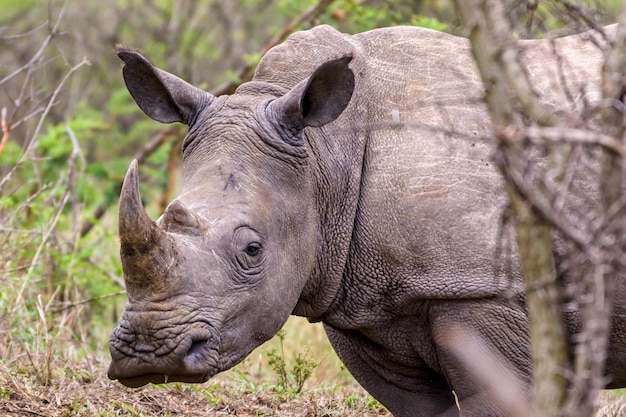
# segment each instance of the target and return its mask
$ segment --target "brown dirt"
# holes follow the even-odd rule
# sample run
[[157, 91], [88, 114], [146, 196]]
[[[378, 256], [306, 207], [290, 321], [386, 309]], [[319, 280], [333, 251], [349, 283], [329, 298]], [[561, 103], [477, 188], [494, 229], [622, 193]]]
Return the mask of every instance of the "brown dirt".
[[[251, 417], [261, 416], [310, 417], [370, 417], [379, 416], [392, 417], [358, 385], [336, 388], [321, 388], [309, 387], [302, 393], [287, 398], [267, 384], [256, 384], [236, 378], [219, 376], [214, 380], [202, 385], [183, 384], [153, 385], [137, 389], [128, 388], [106, 378], [104, 368], [99, 368], [91, 373], [69, 367], [57, 369], [48, 385], [41, 384], [37, 377], [25, 371], [0, 367], [0, 416], [20, 417], [121, 416], [151, 417], [188, 416], [228, 416]], [[626, 417], [626, 398], [623, 391], [617, 393], [603, 392], [597, 402], [598, 411], [595, 417]]]
[[48, 386], [40, 385], [32, 375], [12, 375], [0, 372], [0, 416], [34, 416], [57, 417], [82, 416], [248, 416], [301, 416], [305, 417], [364, 416], [390, 416], [380, 405], [373, 402], [359, 386], [336, 389], [311, 389], [286, 399], [268, 387], [247, 387], [242, 381], [220, 380], [200, 385], [172, 384], [131, 389], [106, 379], [103, 372], [94, 380], [81, 380], [74, 375], [69, 379], [56, 377]]

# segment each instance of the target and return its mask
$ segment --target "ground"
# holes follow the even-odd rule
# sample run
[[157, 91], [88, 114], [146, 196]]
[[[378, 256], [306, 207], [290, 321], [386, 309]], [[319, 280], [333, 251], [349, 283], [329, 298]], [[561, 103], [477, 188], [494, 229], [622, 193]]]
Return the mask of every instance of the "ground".
[[[358, 385], [345, 369], [328, 343], [321, 325], [307, 323], [301, 318], [290, 318], [283, 332], [250, 354], [248, 358], [234, 368], [218, 375], [205, 384], [181, 384], [151, 385], [138, 389], [131, 389], [107, 378], [106, 371], [110, 357], [105, 353], [106, 343], [102, 341], [95, 351], [89, 351], [84, 344], [61, 340], [49, 344], [47, 349], [25, 349], [26, 344], [15, 342], [4, 350], [0, 344], [0, 417], [107, 417], [112, 416], [135, 417], [205, 416], [274, 417], [392, 417], [387, 411]], [[604, 392], [598, 402], [598, 411], [595, 417], [626, 417], [626, 389], [612, 392]], [[306, 379], [302, 392], [295, 394], [293, 388], [281, 388], [276, 366], [270, 363], [276, 357], [284, 359], [285, 372], [293, 378], [297, 365], [313, 372]]]
[[252, 386], [240, 381], [221, 379], [201, 385], [181, 384], [170, 384], [162, 386], [150, 386], [138, 389], [130, 389], [107, 379], [102, 368], [94, 380], [81, 380], [75, 376], [67, 379], [54, 378], [48, 387], [36, 383], [31, 375], [12, 375], [0, 373], [0, 416], [37, 416], [54, 417], [87, 416], [236, 416], [244, 417], [261, 416], [300, 416], [304, 417], [365, 416], [391, 416], [358, 386], [353, 387], [308, 389], [297, 395], [278, 392], [267, 386]]
[[[310, 388], [295, 396], [278, 392], [267, 386], [257, 386], [224, 378], [201, 385], [177, 384], [130, 389], [107, 379], [104, 368], [97, 370], [95, 379], [81, 379], [75, 375], [68, 378], [56, 378], [47, 386], [37, 384], [32, 375], [0, 373], [0, 416], [21, 417], [43, 416], [48, 417], [93, 416], [157, 416], [161, 417], [176, 416], [228, 416], [251, 417], [261, 416], [310, 417], [370, 417], [379, 416], [392, 417], [380, 405], [357, 386], [337, 388]], [[605, 391], [600, 398], [597, 417], [626, 417], [626, 400]]]

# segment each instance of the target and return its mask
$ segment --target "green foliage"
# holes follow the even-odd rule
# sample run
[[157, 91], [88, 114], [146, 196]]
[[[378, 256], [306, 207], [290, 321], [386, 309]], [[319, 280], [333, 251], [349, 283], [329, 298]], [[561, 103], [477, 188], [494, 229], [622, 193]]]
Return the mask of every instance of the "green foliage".
[[412, 25], [440, 31], [449, 31], [449, 24], [442, 22], [435, 18], [422, 15], [414, 15], [411, 19], [411, 23]]
[[[19, 370], [32, 375], [41, 385], [49, 385], [55, 375], [58, 358], [80, 357], [93, 351], [101, 352], [123, 301], [120, 285], [122, 272], [119, 264], [114, 212], [106, 209], [116, 204], [120, 186], [129, 158], [123, 152], [156, 133], [154, 125], [135, 123], [129, 130], [138, 136], [132, 143], [127, 139], [124, 124], [118, 123], [139, 112], [127, 91], [121, 88], [112, 93], [105, 113], [85, 103], [76, 107], [75, 115], [57, 123], [48, 115], [27, 114], [15, 121], [31, 127], [38, 123], [43, 127], [38, 135], [21, 142], [13, 131], [0, 156], [0, 284], [0, 358], [20, 358]], [[166, 177], [160, 167], [167, 166], [170, 147], [164, 146], [145, 163], [147, 188], [156, 184], [162, 189]], [[89, 223], [95, 225], [88, 232], [84, 225]]]
[[437, 18], [433, 17], [425, 17], [416, 11], [412, 1], [394, 0], [378, 3], [375, 2], [370, 5], [365, 2], [361, 2], [354, 0], [338, 0], [332, 3], [328, 13], [323, 14], [320, 19], [321, 23], [325, 23], [342, 29], [350, 33], [355, 33], [372, 29], [383, 26], [414, 25], [424, 26], [432, 28], [444, 29], [446, 25], [438, 22]]
[[311, 358], [307, 348], [300, 352], [296, 352], [291, 364], [288, 363], [284, 350], [285, 330], [280, 330], [276, 336], [280, 342], [280, 350], [273, 349], [267, 352], [268, 362], [270, 366], [277, 375], [277, 382], [275, 387], [277, 394], [289, 397], [299, 394], [302, 390], [306, 381], [309, 379], [314, 369], [319, 363]]
[[11, 18], [15, 16], [20, 14], [23, 10], [29, 8], [34, 7], [37, 2], [36, 0], [0, 0], [0, 10], [2, 10], [5, 18]]
[[11, 392], [8, 388], [4, 387], [0, 387], [0, 399], [2, 399], [6, 400], [10, 399]]

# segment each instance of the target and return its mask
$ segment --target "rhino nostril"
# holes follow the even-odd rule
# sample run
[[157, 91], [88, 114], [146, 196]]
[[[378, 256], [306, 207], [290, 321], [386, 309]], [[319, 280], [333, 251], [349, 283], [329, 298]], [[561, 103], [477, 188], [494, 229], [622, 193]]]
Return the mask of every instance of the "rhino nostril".
[[187, 353], [187, 356], [191, 356], [193, 355], [202, 353], [204, 351], [205, 347], [209, 342], [207, 339], [202, 339], [204, 340], [199, 340], [193, 341]]

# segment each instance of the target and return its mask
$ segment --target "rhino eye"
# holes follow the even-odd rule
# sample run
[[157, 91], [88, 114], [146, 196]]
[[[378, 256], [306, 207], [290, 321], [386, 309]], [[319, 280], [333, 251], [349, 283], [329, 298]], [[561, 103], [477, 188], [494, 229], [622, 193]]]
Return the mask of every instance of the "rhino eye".
[[246, 254], [252, 257], [255, 257], [259, 255], [261, 251], [261, 246], [260, 244], [255, 242], [248, 245], [244, 250]]
[[265, 263], [264, 258], [264, 240], [261, 234], [248, 226], [242, 226], [235, 231], [233, 246], [233, 252], [240, 271], [247, 276], [248, 281], [250, 276], [258, 274]]

